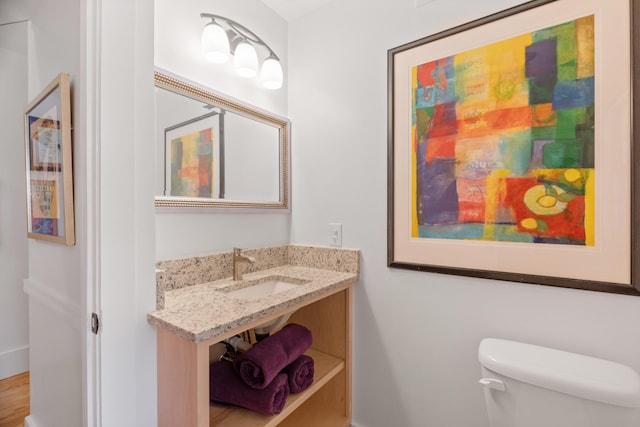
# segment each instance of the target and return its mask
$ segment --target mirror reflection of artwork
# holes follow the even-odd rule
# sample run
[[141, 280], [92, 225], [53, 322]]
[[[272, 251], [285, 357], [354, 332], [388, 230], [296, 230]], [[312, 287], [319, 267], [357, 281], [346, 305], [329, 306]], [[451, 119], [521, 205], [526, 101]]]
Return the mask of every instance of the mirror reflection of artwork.
[[171, 165], [170, 178], [171, 184], [170, 195], [174, 196], [195, 197], [212, 197], [213, 187], [213, 146], [212, 129], [209, 128], [178, 137], [171, 140]]

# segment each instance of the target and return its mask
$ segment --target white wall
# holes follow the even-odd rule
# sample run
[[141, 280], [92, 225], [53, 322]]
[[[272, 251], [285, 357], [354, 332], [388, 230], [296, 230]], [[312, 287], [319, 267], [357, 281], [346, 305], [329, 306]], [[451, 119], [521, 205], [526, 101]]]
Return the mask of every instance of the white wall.
[[18, 160], [24, 158], [24, 133], [22, 123], [22, 111], [27, 101], [27, 22], [22, 22], [3, 25], [0, 19], [0, 91], [3, 95], [0, 99], [0, 128], [5, 136], [2, 142], [0, 161], [0, 273], [0, 344], [0, 380], [28, 370], [29, 353], [28, 316], [28, 299], [23, 290], [22, 284], [27, 275], [28, 259], [26, 229], [24, 164]]
[[[29, 268], [25, 289], [29, 296], [29, 315], [31, 400], [29, 425], [33, 427], [60, 426], [80, 426], [82, 421], [82, 358], [81, 333], [83, 329], [82, 316], [82, 296], [85, 283], [82, 279], [83, 233], [84, 220], [82, 216], [83, 194], [77, 190], [82, 179], [79, 172], [74, 178], [76, 213], [76, 229], [79, 233], [78, 244], [72, 247], [31, 239], [28, 244]], [[59, 0], [52, 2], [27, 0], [24, 10], [30, 21], [29, 30], [29, 55], [28, 98], [32, 99], [61, 72], [69, 73], [72, 87], [72, 105], [78, 105], [81, 98], [80, 62], [79, 53], [81, 36], [80, 31], [80, 2], [76, 0]], [[85, 163], [80, 159], [82, 141], [74, 140], [74, 168], [81, 171]], [[79, 125], [77, 111], [72, 111], [72, 123]]]
[[478, 377], [477, 347], [482, 337], [498, 337], [529, 342], [614, 360], [640, 370], [640, 340], [636, 329], [640, 321], [640, 298], [635, 297], [390, 269], [386, 268], [387, 72], [386, 50], [522, 2], [514, 0], [438, 0], [416, 9], [413, 0], [345, 0], [331, 2], [322, 9], [289, 23], [289, 112], [296, 134], [293, 162], [293, 200], [292, 243], [328, 244], [328, 222], [343, 223], [343, 245], [362, 249], [362, 277], [355, 290], [353, 424], [359, 427], [414, 426], [451, 427], [486, 427], [488, 423]]
[[[155, 65], [214, 89], [227, 95], [283, 116], [287, 116], [287, 62], [287, 24], [282, 18], [258, 0], [245, 0], [241, 2], [233, 0], [176, 2], [172, 0], [155, 0]], [[156, 214], [156, 259], [164, 259], [210, 253], [229, 250], [233, 247], [252, 247], [285, 244], [289, 242], [291, 221], [290, 213], [269, 213], [206, 211], [179, 211], [163, 209]], [[281, 59], [285, 75], [285, 83], [282, 89], [273, 91], [262, 88], [257, 81], [241, 79], [235, 76], [230, 63], [220, 66], [206, 62], [200, 53], [200, 37], [202, 29], [209, 20], [200, 18], [200, 13], [211, 13], [224, 16], [237, 21], [250, 29], [271, 46]], [[293, 126], [293, 144], [295, 148], [295, 126]]]
[[155, 309], [154, 238], [154, 168], [150, 162], [155, 148], [153, 136], [153, 0], [109, 0], [95, 3], [100, 7], [95, 13], [100, 21], [98, 69], [98, 114], [96, 141], [98, 167], [94, 171], [99, 193], [96, 201], [99, 207], [92, 230], [97, 232], [99, 271], [98, 283], [102, 320], [100, 343], [101, 381], [101, 419], [103, 427], [132, 427], [157, 425], [157, 400], [155, 330], [146, 320], [146, 314]]

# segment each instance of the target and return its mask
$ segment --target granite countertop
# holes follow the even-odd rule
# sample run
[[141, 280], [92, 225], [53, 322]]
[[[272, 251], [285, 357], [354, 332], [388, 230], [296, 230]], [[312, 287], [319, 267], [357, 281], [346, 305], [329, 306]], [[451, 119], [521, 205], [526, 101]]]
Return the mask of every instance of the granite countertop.
[[[232, 330], [269, 315], [284, 311], [299, 304], [354, 282], [358, 279], [358, 272], [340, 272], [326, 269], [289, 265], [281, 266], [245, 274], [242, 281], [233, 281], [231, 277], [164, 292], [164, 307], [148, 314], [148, 320], [151, 324], [165, 329], [184, 338], [197, 343], [221, 336]], [[224, 293], [269, 280], [273, 278], [294, 282], [299, 286], [256, 300], [249, 300], [232, 297]]]

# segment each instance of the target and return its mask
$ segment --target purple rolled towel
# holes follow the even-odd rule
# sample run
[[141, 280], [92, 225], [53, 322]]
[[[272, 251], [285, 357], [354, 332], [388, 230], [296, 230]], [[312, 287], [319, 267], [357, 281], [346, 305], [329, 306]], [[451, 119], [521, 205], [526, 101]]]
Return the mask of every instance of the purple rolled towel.
[[313, 383], [314, 377], [314, 361], [312, 357], [303, 354], [297, 359], [286, 367], [284, 368], [283, 373], [287, 374], [289, 387], [291, 393], [299, 393], [305, 390]]
[[311, 347], [312, 341], [311, 331], [305, 327], [297, 324], [288, 324], [272, 335], [255, 344], [248, 350], [235, 357], [234, 364], [236, 369], [246, 384], [257, 389], [262, 389], [268, 386], [275, 376], [279, 374], [285, 367], [293, 362]]
[[210, 401], [216, 403], [228, 404], [238, 406], [268, 415], [276, 414], [281, 412], [286, 402], [289, 392], [288, 380], [286, 374], [277, 375], [269, 385], [265, 389], [259, 390], [250, 387], [241, 380], [231, 362], [221, 361], [210, 364]]

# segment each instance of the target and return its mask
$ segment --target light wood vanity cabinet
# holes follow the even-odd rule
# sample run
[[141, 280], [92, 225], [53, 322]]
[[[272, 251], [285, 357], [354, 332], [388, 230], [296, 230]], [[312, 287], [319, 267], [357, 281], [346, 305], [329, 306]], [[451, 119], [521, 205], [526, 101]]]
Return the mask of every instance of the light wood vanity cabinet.
[[[281, 311], [240, 326], [214, 338], [196, 343], [176, 335], [161, 326], [157, 328], [159, 427], [263, 427], [267, 426], [300, 427], [348, 427], [351, 420], [352, 282]], [[267, 416], [240, 408], [209, 406], [209, 346], [289, 312], [295, 312], [288, 321], [306, 326], [312, 331], [313, 345], [307, 354], [314, 358], [315, 366], [314, 382], [311, 387], [299, 394], [290, 394], [284, 409], [279, 415]]]

